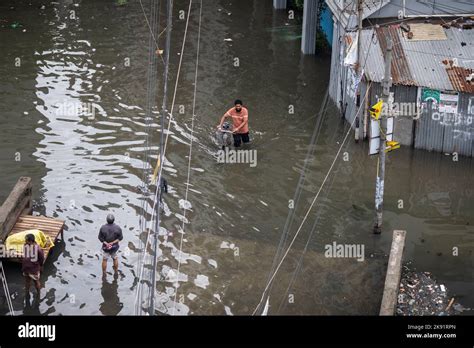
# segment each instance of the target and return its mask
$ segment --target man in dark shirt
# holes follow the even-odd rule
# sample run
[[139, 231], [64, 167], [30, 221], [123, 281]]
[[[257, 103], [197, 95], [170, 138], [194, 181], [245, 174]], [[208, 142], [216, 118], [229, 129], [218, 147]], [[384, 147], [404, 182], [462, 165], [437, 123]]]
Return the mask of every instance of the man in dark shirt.
[[107, 224], [102, 226], [99, 232], [98, 238], [102, 243], [103, 258], [102, 265], [103, 274], [106, 275], [107, 262], [109, 259], [113, 259], [113, 268], [116, 274], [118, 271], [118, 259], [117, 252], [119, 248], [119, 243], [123, 238], [122, 230], [118, 225], [114, 224], [115, 217], [110, 213], [107, 217]]
[[44, 260], [44, 252], [40, 247], [35, 241], [35, 237], [32, 233], [25, 236], [25, 243], [23, 248], [22, 271], [25, 278], [25, 283], [26, 297], [28, 298], [30, 294], [30, 290], [31, 280], [33, 280], [37, 291], [37, 295], [39, 298], [41, 286], [40, 279], [40, 274], [43, 268]]

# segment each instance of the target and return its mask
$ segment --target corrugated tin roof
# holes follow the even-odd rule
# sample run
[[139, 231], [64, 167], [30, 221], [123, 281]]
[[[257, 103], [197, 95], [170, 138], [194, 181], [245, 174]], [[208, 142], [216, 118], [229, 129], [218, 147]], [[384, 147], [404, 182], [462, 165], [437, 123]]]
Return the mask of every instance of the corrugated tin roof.
[[361, 50], [360, 54], [361, 60], [360, 64], [365, 73], [367, 79], [371, 81], [377, 82], [381, 82], [384, 76], [384, 57], [381, 50], [377, 35], [374, 29], [368, 29], [361, 32], [361, 40], [360, 44]]
[[447, 67], [446, 70], [449, 78], [455, 90], [464, 92], [474, 94], [474, 85], [472, 82], [468, 82], [467, 79], [470, 75], [474, 73], [474, 70], [460, 67]]
[[[325, 0], [332, 13], [342, 25], [344, 27], [350, 29], [354, 29], [357, 25], [357, 1], [353, 0]], [[391, 0], [362, 0], [362, 18], [364, 19], [370, 16], [380, 9], [387, 5]]]
[[391, 70], [393, 83], [405, 85], [416, 85], [411, 73], [405, 53], [401, 45], [400, 38], [398, 32], [398, 28], [394, 26], [390, 26], [386, 27], [381, 27], [376, 29], [377, 36], [379, 40], [380, 46], [383, 53], [385, 53], [387, 46], [389, 37], [393, 43], [392, 57]]
[[[440, 90], [463, 92], [467, 90], [472, 91], [472, 84], [466, 81], [460, 81], [461, 70], [448, 73], [447, 67], [442, 61], [453, 60], [455, 66], [466, 69], [474, 69], [474, 30], [463, 30], [456, 28], [445, 29], [447, 40], [411, 41], [403, 36], [401, 30], [398, 25], [375, 29], [364, 29], [361, 34], [361, 55], [363, 61], [370, 47], [370, 52], [367, 57], [366, 65], [361, 61], [362, 66], [368, 79], [375, 82], [382, 82], [384, 73], [384, 58], [382, 52], [386, 46], [386, 38], [391, 37], [394, 44], [392, 69], [393, 83], [397, 84], [422, 86]], [[465, 78], [464, 74], [471, 70], [467, 70], [461, 74]]]
[[362, 18], [364, 19], [368, 17], [378, 11], [390, 2], [389, 0], [382, 0], [384, 1], [378, 0], [363, 0], [362, 3], [362, 10], [363, 10], [362, 14]]

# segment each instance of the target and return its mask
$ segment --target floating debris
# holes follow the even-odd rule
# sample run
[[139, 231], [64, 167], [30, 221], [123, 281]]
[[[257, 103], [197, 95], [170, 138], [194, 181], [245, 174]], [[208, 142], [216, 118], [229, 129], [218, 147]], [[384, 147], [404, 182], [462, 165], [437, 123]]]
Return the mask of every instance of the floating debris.
[[411, 270], [406, 266], [403, 266], [402, 277], [400, 283], [396, 315], [409, 316], [438, 315], [436, 316], [455, 315], [463, 311], [469, 309], [463, 307], [457, 303], [453, 305], [455, 298], [449, 296], [446, 286], [442, 284], [438, 284], [432, 277], [431, 273], [427, 272], [418, 272]]
[[233, 314], [231, 310], [228, 306], [224, 306], [224, 307], [226, 314], [226, 315], [230, 316], [233, 316]]
[[215, 268], [219, 267], [217, 266], [217, 262], [214, 260], [213, 259], [209, 259], [208, 262], [209, 264]]
[[18, 22], [17, 21], [13, 22], [10, 26], [12, 29], [16, 29], [20, 27], [22, 27], [22, 25]]
[[221, 249], [230, 249], [234, 250], [236, 246], [235, 245], [234, 243], [230, 243], [226, 241], [222, 241], [222, 242], [220, 246]]
[[189, 210], [193, 209], [192, 208], [192, 204], [189, 201], [182, 199], [180, 200], [179, 201], [179, 205], [180, 209]]
[[201, 288], [206, 289], [209, 284], [209, 279], [207, 276], [203, 275], [198, 275], [194, 281], [195, 285]]

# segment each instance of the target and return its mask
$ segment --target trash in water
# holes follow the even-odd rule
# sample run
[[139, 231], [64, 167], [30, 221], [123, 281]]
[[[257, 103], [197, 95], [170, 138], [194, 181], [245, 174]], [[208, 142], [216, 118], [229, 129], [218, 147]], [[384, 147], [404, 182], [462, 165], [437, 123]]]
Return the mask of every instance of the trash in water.
[[457, 303], [454, 303], [455, 299], [448, 296], [448, 291], [445, 285], [439, 284], [431, 277], [431, 273], [427, 272], [419, 272], [409, 269], [405, 264], [403, 267], [399, 290], [397, 307], [396, 310], [396, 315], [407, 316], [412, 316], [435, 315], [439, 316], [450, 315], [455, 315], [467, 309]]
[[180, 200], [179, 201], [179, 205], [180, 209], [189, 210], [193, 209], [192, 208], [192, 204], [189, 201], [182, 199]]
[[13, 22], [10, 26], [12, 29], [16, 29], [20, 27], [22, 27], [22, 25], [17, 21]]

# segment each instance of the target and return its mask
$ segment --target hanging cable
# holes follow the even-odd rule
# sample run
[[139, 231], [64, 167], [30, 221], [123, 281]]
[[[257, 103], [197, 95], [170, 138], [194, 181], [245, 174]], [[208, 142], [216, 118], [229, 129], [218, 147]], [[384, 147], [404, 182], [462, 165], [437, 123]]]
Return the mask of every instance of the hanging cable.
[[[321, 205], [320, 203], [319, 209], [306, 243], [304, 248], [301, 254], [295, 270], [285, 293], [282, 297], [282, 299], [278, 308], [278, 313], [280, 313], [283, 308], [283, 304], [285, 304], [285, 308], [288, 302], [286, 300], [288, 294], [291, 290], [299, 275], [302, 269], [303, 264], [305, 255], [309, 247], [310, 242], [314, 233], [315, 232], [319, 222], [322, 215]], [[338, 172], [343, 162], [340, 162], [333, 176], [329, 186], [326, 192], [324, 199], [327, 200], [334, 184]], [[334, 139], [337, 132], [337, 127], [332, 138]]]
[[[142, 185], [141, 189], [142, 193], [141, 206], [141, 213], [139, 223], [140, 233], [146, 230], [146, 226], [148, 211], [148, 207], [147, 198], [149, 194], [149, 163], [150, 147], [149, 142], [151, 126], [151, 120], [153, 116], [153, 109], [155, 104], [157, 81], [157, 57], [154, 45], [158, 46], [154, 33], [159, 31], [160, 0], [150, 0], [150, 21], [148, 20], [141, 0], [140, 5], [150, 32], [148, 50], [149, 57], [148, 58], [147, 85], [147, 90], [145, 116], [145, 140], [144, 155], [142, 169]], [[137, 260], [137, 273], [141, 269], [140, 256]], [[143, 249], [143, 243], [139, 236], [139, 249]], [[135, 310], [138, 315], [140, 311], [140, 308], [136, 307]], [[137, 289], [140, 289], [139, 283]]]
[[10, 316], [14, 316], [14, 308], [12, 303], [11, 296], [9, 291], [9, 287], [7, 281], [5, 271], [3, 265], [3, 263], [0, 259], [0, 274], [5, 295]]
[[[190, 139], [191, 139], [189, 152], [188, 159], [187, 178], [186, 182], [185, 201], [183, 208], [183, 212], [182, 227], [179, 250], [178, 259], [177, 275], [179, 276], [180, 271], [183, 240], [185, 232], [186, 210], [186, 202], [188, 202], [188, 197], [190, 182], [191, 167], [193, 144], [194, 126], [196, 105], [196, 101], [198, 78], [199, 59], [200, 49], [201, 32], [202, 14], [202, 0], [200, 0], [199, 25], [198, 23], [197, 53], [196, 56], [196, 65], [194, 83], [194, 91], [192, 112], [191, 129]], [[176, 302], [177, 298], [178, 286], [178, 278], [175, 284], [175, 293], [173, 307], [173, 315], [175, 314]]]
[[[281, 259], [276, 270], [272, 264], [272, 271], [271, 271], [267, 285], [262, 295], [261, 300], [255, 309], [253, 315], [256, 313], [265, 301], [265, 297], [268, 296], [267, 294], [272, 287], [273, 279], [278, 271], [278, 270], [289, 251], [300, 230], [302, 225], [305, 221], [309, 211], [308, 211], [300, 226], [295, 235], [288, 249], [284, 255]], [[345, 141], [346, 141], [352, 127], [354, 125], [358, 115], [361, 111], [370, 89], [371, 83], [370, 82], [365, 95], [356, 114], [340, 148], [332, 165], [328, 174], [323, 182], [313, 203], [313, 205], [318, 196], [340, 152]], [[300, 189], [299, 185], [304, 183], [304, 177], [306, 169], [306, 164], [302, 173], [294, 196], [299, 196], [298, 190]], [[364, 62], [363, 66], [362, 71], [365, 69], [370, 50], [374, 42], [372, 39], [367, 51]], [[313, 145], [313, 139], [312, 137], [307, 157]], [[382, 7], [382, 0], [381, 4], [378, 10], [379, 12]], [[277, 254], [281, 254], [281, 251], [277, 249]], [[284, 235], [289, 233], [284, 230]], [[326, 93], [325, 100], [327, 97], [328, 90]], [[293, 213], [291, 211], [288, 216]], [[277, 258], [275, 256], [274, 263]], [[296, 205], [294, 210], [296, 211]], [[286, 241], [286, 235], [285, 237], [285, 243]], [[311, 211], [312, 206], [310, 206]], [[311, 239], [312, 234], [310, 234]]]
[[[273, 281], [280, 268], [292, 247], [310, 213], [324, 186], [345, 144], [352, 128], [355, 123], [356, 117], [355, 116], [345, 136], [325, 177], [317, 193], [312, 201], [297, 230], [287, 249], [270, 278], [264, 290], [260, 301], [253, 313], [253, 316], [265, 300], [265, 296]], [[366, 93], [361, 103], [359, 110], [359, 113], [366, 99], [370, 88], [367, 89]]]
[[[167, 2], [167, 29], [165, 55], [166, 53], [164, 77], [163, 99], [162, 103], [161, 122], [160, 151], [159, 159], [164, 157], [164, 134], [163, 132], [167, 110], [168, 85], [169, 63], [171, 44], [172, 21], [173, 1], [169, 0]], [[156, 279], [156, 273], [158, 253], [158, 242], [161, 206], [162, 195], [167, 183], [161, 181], [161, 179], [157, 182], [158, 204], [156, 208], [156, 212], [154, 234], [153, 261], [152, 266], [151, 293], [150, 295], [149, 308], [150, 315], [154, 315], [154, 311], [155, 307], [154, 303], [155, 299]]]
[[[156, 183], [156, 189], [154, 195], [153, 207], [151, 211], [151, 217], [150, 224], [154, 219], [154, 215], [157, 210], [156, 207], [158, 203], [161, 207], [159, 200], [159, 191], [160, 185], [157, 183], [161, 182], [161, 178], [163, 166], [164, 159], [166, 158], [166, 153], [167, 147], [170, 131], [170, 126], [173, 118], [173, 114], [176, 98], [177, 91], [184, 53], [185, 45], [189, 24], [190, 15], [190, 11], [192, 3], [192, 0], [190, 0], [188, 13], [180, 56], [178, 67], [177, 75], [175, 83], [173, 99], [169, 115], [169, 119], [167, 129], [167, 134], [162, 154], [158, 159], [157, 167], [155, 170], [158, 176], [158, 181], [155, 174], [152, 181]], [[138, 275], [138, 282], [140, 283], [143, 277], [144, 264], [143, 263], [141, 269]], [[148, 246], [150, 234], [150, 230], [148, 228], [146, 241], [145, 246], [145, 251]], [[137, 293], [136, 302], [138, 301], [138, 291]], [[146, 252], [143, 258], [143, 260], [146, 256]], [[163, 128], [161, 131], [164, 132]]]
[[[325, 95], [319, 111], [319, 117], [316, 123], [310, 142], [304, 162], [304, 164], [298, 181], [296, 190], [293, 199], [293, 208], [288, 213], [283, 230], [276, 253], [273, 260], [271, 269], [267, 281], [270, 281], [271, 276], [275, 270], [283, 254], [283, 251], [286, 246], [287, 239], [292, 228], [295, 217], [295, 213], [299, 205], [301, 195], [306, 178], [307, 168], [310, 162], [310, 159], [313, 155], [316, 148], [315, 144], [316, 144], [321, 129], [323, 114], [323, 112], [326, 108], [329, 90], [326, 89]], [[267, 291], [268, 293], [271, 289], [271, 285]], [[266, 301], [262, 301], [262, 305]]]

